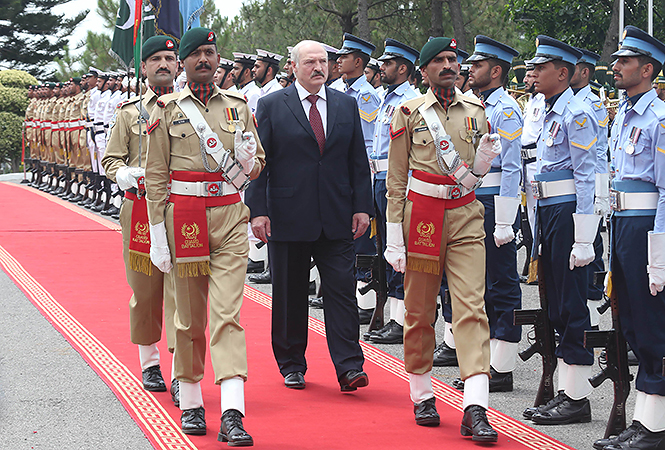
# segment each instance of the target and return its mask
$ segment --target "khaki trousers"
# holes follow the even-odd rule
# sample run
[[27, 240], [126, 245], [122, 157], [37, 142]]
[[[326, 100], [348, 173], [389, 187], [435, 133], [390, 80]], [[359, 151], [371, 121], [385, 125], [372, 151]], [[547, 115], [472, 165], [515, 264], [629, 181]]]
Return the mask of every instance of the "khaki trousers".
[[173, 282], [172, 274], [164, 274], [156, 267], [152, 265], [152, 275], [147, 275], [130, 269], [129, 262], [129, 248], [131, 224], [131, 216], [133, 201], [125, 198], [120, 209], [120, 224], [122, 229], [123, 243], [123, 254], [126, 270], [126, 276], [133, 293], [129, 302], [130, 320], [130, 334], [131, 342], [138, 345], [150, 345], [160, 341], [162, 334], [162, 315], [164, 315], [167, 343], [169, 350], [173, 351], [175, 344], [175, 331], [174, 322], [175, 306]]
[[[443, 272], [447, 275], [452, 307], [452, 326], [462, 380], [477, 374], [489, 374], [490, 356], [488, 319], [484, 309], [484, 296], [485, 286], [484, 207], [477, 199], [467, 205], [445, 211], [440, 256], [440, 274], [436, 275], [407, 269], [404, 278], [405, 295], [404, 346], [406, 372], [422, 375], [432, 370], [433, 354], [435, 346], [435, 332], [432, 324], [435, 320], [436, 304]], [[407, 244], [412, 206], [412, 202], [406, 199], [403, 229]]]
[[207, 344], [205, 335], [208, 313], [208, 297], [210, 301], [210, 350], [216, 385], [223, 380], [237, 376], [247, 379], [247, 364], [245, 334], [239, 321], [249, 249], [247, 226], [249, 219], [249, 208], [242, 202], [229, 205], [206, 208], [209, 242], [211, 275], [180, 278], [175, 262], [175, 251], [173, 221], [173, 204], [167, 204], [165, 220], [173, 265], [172, 271], [174, 280], [176, 309], [175, 320], [176, 335], [174, 360], [176, 379], [194, 384], [203, 378], [205, 357]]

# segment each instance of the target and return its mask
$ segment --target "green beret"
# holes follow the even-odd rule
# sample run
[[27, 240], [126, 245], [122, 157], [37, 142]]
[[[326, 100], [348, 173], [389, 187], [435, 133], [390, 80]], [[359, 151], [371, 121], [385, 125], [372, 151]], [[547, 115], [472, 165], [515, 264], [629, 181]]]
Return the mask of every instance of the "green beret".
[[177, 50], [177, 46], [175, 40], [169, 36], [161, 35], [157, 35], [149, 38], [145, 41], [142, 47], [142, 61], [146, 61], [149, 57], [156, 53], [160, 51], [170, 50], [176, 52]]
[[437, 37], [431, 39], [425, 44], [420, 52], [420, 67], [424, 67], [437, 55], [443, 51], [453, 51], [457, 55], [457, 41], [453, 38], [441, 37]]
[[48, 82], [44, 84], [46, 85], [45, 86], [50, 89], [54, 89], [56, 86], [56, 84], [52, 82]]
[[196, 27], [189, 30], [183, 35], [180, 41], [180, 47], [179, 56], [182, 61], [201, 45], [210, 44], [216, 44], [216, 36], [213, 30], [202, 27]]
[[70, 77], [70, 82], [74, 83], [75, 84], [80, 85], [81, 83], [81, 77], [72, 77], [71, 79]]

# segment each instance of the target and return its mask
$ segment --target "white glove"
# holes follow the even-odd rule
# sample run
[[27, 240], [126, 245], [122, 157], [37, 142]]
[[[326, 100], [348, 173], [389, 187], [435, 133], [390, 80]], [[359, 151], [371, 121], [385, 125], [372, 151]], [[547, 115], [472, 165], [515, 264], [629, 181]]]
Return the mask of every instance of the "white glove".
[[492, 160], [501, 153], [502, 149], [499, 134], [486, 134], [481, 137], [476, 153], [473, 166], [473, 173], [478, 176], [484, 176], [490, 169]]
[[573, 213], [575, 240], [571, 250], [569, 267], [571, 271], [576, 267], [582, 267], [587, 265], [595, 259], [595, 253], [593, 243], [595, 239], [601, 217], [593, 214], [581, 214]]
[[392, 223], [388, 222], [386, 225], [387, 229], [386, 249], [384, 255], [387, 262], [393, 267], [396, 272], [404, 273], [406, 268], [406, 250], [404, 242], [402, 223]]
[[125, 191], [133, 187], [138, 189], [138, 185], [137, 181], [140, 177], [145, 176], [145, 168], [134, 167], [124, 166], [118, 169], [116, 173], [116, 182], [121, 190]]
[[647, 271], [649, 275], [649, 286], [651, 295], [656, 296], [658, 292], [662, 292], [665, 285], [665, 232], [655, 233], [652, 231], [648, 231], [648, 262]]
[[150, 258], [153, 264], [161, 271], [165, 273], [169, 273], [173, 266], [171, 260], [171, 256], [167, 238], [167, 233], [165, 228], [165, 224], [163, 221], [155, 225], [150, 224], [150, 239], [151, 243], [150, 248]]
[[498, 247], [512, 241], [515, 237], [513, 227], [517, 214], [520, 203], [520, 199], [518, 198], [497, 196], [494, 196], [495, 216], [495, 227], [493, 235], [496, 246]]
[[602, 217], [606, 217], [609, 213], [609, 173], [595, 173], [595, 191], [594, 214], [600, 215]]
[[254, 157], [256, 153], [257, 145], [256, 140], [253, 133], [249, 132], [242, 133], [238, 128], [235, 133], [234, 144], [234, 151], [236, 159], [238, 160], [243, 167], [243, 173], [248, 174], [252, 171], [255, 162]]

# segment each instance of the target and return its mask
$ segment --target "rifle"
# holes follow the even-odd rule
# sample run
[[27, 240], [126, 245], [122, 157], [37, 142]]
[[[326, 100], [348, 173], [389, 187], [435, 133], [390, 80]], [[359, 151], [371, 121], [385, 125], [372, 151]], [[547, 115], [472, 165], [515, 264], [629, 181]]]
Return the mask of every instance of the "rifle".
[[602, 384], [606, 379], [611, 379], [614, 385], [614, 401], [605, 432], [604, 438], [619, 435], [626, 427], [626, 400], [629, 394], [632, 377], [630, 373], [627, 358], [627, 345], [621, 329], [617, 295], [611, 287], [611, 277], [608, 286], [609, 300], [611, 309], [613, 329], [605, 331], [585, 330], [584, 346], [591, 350], [598, 347], [605, 348], [606, 354], [606, 366], [600, 373], [589, 379], [590, 384], [595, 388]]
[[[371, 290], [375, 290], [377, 299], [375, 308], [370, 321], [368, 332], [381, 329], [384, 325], [384, 310], [387, 299], [388, 288], [386, 276], [386, 262], [383, 255], [383, 240], [381, 234], [378, 230], [379, 226], [376, 226], [377, 231], [375, 236], [376, 238], [375, 242], [377, 251], [376, 255], [356, 255], [356, 268], [369, 268], [371, 271], [371, 280], [367, 285], [359, 289], [360, 294], [364, 295]], [[373, 218], [373, 223], [376, 223], [377, 218]]]
[[520, 227], [522, 238], [518, 245], [517, 250], [525, 246], [527, 255], [522, 272], [522, 276], [528, 276], [530, 261], [530, 253], [533, 246], [533, 236], [528, 217], [527, 211], [526, 200], [523, 200], [520, 205]]
[[525, 362], [537, 353], [541, 355], [542, 359], [543, 371], [540, 383], [535, 400], [534, 406], [537, 407], [545, 404], [555, 396], [553, 378], [557, 363], [555, 355], [555, 350], [556, 346], [554, 329], [549, 319], [548, 312], [548, 303], [543, 265], [541, 261], [538, 265], [538, 285], [540, 302], [541, 308], [536, 310], [514, 310], [514, 325], [518, 326], [529, 325], [534, 325], [535, 337], [535, 342], [527, 349], [519, 353], [519, 357]]

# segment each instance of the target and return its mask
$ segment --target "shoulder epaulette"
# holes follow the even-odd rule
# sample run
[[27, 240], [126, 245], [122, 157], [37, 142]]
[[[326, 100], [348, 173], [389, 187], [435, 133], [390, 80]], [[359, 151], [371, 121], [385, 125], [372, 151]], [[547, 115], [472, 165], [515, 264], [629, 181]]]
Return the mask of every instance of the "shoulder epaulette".
[[222, 93], [228, 97], [231, 97], [236, 98], [242, 100], [246, 103], [247, 101], [247, 99], [242, 93], [234, 91], [228, 91], [226, 90]]
[[462, 94], [459, 95], [459, 96], [461, 100], [467, 103], [470, 103], [480, 107], [484, 109], [485, 107], [483, 103], [480, 99]]

